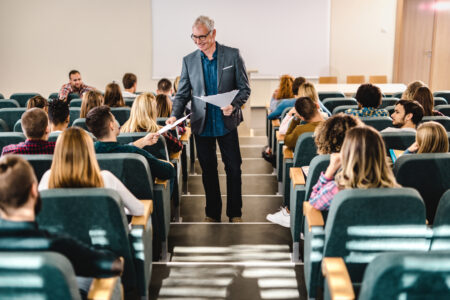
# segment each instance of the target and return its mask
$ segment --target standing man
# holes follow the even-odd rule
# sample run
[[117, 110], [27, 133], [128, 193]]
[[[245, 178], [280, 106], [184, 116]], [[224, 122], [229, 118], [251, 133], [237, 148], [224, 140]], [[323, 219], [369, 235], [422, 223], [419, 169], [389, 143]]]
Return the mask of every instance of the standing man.
[[58, 99], [67, 101], [67, 100], [71, 101], [68, 97], [70, 93], [74, 93], [79, 95], [80, 99], [84, 93], [88, 91], [95, 90], [95, 88], [85, 85], [82, 80], [80, 72], [76, 70], [71, 70], [69, 73], [69, 83], [63, 85], [58, 95]]
[[[178, 90], [174, 100], [172, 115], [167, 121], [168, 125], [172, 123], [183, 114], [186, 104], [191, 100], [191, 129], [194, 134], [198, 157], [202, 170], [202, 179], [206, 197], [205, 222], [221, 222], [222, 205], [217, 166], [216, 141], [218, 142], [225, 168], [227, 181], [227, 215], [230, 222], [242, 222], [241, 167], [242, 162], [239, 145], [237, 127], [243, 120], [241, 106], [246, 102], [250, 95], [250, 89], [245, 66], [238, 49], [227, 47], [215, 41], [216, 33], [213, 20], [205, 16], [200, 16], [193, 23], [191, 38], [199, 49], [183, 58], [183, 63]], [[240, 91], [230, 105], [221, 108], [207, 103], [195, 97], [207, 95], [214, 95], [231, 91], [236, 89]]]

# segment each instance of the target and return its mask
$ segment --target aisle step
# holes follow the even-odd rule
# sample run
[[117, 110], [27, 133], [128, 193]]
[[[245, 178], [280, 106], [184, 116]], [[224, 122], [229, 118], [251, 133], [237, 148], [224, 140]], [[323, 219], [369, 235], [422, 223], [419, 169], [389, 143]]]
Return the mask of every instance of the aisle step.
[[[262, 144], [260, 145], [241, 145], [240, 147], [241, 157], [244, 158], [262, 158], [262, 150], [264, 147], [264, 145]], [[221, 160], [221, 155], [220, 150], [221, 149], [217, 148], [217, 154], [218, 160]]]
[[[243, 174], [269, 174], [273, 173], [273, 168], [271, 164], [267, 162], [262, 158], [243, 158], [241, 168]], [[224, 165], [220, 159], [218, 162], [218, 168], [219, 174], [225, 174]], [[196, 174], [201, 174], [201, 168], [198, 160], [195, 161], [194, 169]]]
[[[256, 195], [254, 196], [243, 196], [243, 202], [242, 217], [245, 222], [266, 222], [266, 216], [268, 212], [272, 213], [277, 211], [283, 203], [283, 196], [265, 195]], [[205, 195], [183, 195], [181, 202], [181, 210], [182, 222], [203, 222], [204, 218], [205, 199]], [[222, 194], [222, 201], [223, 205], [222, 214], [222, 222], [228, 221], [226, 214], [226, 196]]]

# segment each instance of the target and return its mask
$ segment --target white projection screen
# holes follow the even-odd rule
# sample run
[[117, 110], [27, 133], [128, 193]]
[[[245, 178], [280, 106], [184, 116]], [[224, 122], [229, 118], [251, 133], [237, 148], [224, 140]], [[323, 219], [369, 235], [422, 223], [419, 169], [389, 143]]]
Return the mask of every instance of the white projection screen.
[[158, 79], [163, 77], [174, 78], [181, 73], [182, 58], [197, 48], [190, 38], [192, 24], [198, 15], [205, 15], [214, 19], [217, 33], [216, 41], [228, 46], [239, 48], [248, 70], [258, 70], [258, 73], [252, 75], [252, 78], [276, 78], [282, 74], [300, 75], [307, 77], [329, 74], [330, 9], [330, 0], [189, 0], [152, 0], [152, 14], [153, 78]]

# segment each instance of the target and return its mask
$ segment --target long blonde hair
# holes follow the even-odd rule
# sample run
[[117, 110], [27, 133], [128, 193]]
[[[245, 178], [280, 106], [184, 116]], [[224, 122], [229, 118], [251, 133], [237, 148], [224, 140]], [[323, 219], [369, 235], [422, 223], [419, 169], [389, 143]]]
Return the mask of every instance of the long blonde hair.
[[366, 126], [358, 126], [347, 131], [341, 150], [341, 156], [342, 168], [336, 175], [335, 179], [340, 189], [358, 188], [399, 187], [391, 170], [386, 161], [385, 146], [382, 137], [376, 130]]
[[319, 99], [318, 94], [313, 84], [309, 82], [306, 82], [301, 85], [300, 86], [298, 90], [298, 97], [307, 97], [311, 98], [317, 105], [319, 103]]
[[406, 100], [413, 100], [414, 95], [418, 88], [425, 86], [426, 86], [425, 83], [419, 80], [409, 83], [406, 89], [403, 93], [401, 97], [401, 99]]
[[429, 121], [421, 124], [417, 129], [416, 135], [416, 139], [418, 146], [417, 153], [443, 153], [448, 152], [449, 148], [449, 143], [447, 133], [444, 127], [440, 123], [433, 121]]
[[58, 138], [56, 144], [51, 169], [51, 173], [49, 181], [49, 188], [69, 188], [92, 187], [103, 187], [104, 184], [96, 157], [92, 139], [87, 132], [80, 128], [75, 127], [71, 127], [62, 132]]
[[138, 96], [133, 103], [131, 110], [129, 119], [125, 122], [120, 131], [123, 132], [156, 132], [159, 128], [156, 122], [156, 103], [155, 96], [150, 93], [145, 93]]
[[98, 91], [94, 90], [95, 91], [89, 91], [84, 94], [82, 100], [81, 108], [80, 113], [80, 118], [86, 118], [87, 113], [93, 108], [99, 106], [103, 105], [104, 99], [102, 94]]

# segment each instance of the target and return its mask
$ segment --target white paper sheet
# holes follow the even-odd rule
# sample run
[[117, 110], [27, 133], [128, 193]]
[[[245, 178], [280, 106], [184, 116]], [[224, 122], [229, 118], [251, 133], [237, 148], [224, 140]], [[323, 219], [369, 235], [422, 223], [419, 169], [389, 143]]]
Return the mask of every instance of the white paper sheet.
[[182, 122], [188, 118], [191, 114], [188, 114], [188, 115], [184, 117], [179, 119], [173, 123], [172, 124], [168, 124], [161, 128], [158, 132], [160, 134], [162, 134], [170, 130], [175, 127]]
[[208, 103], [215, 105], [222, 108], [231, 104], [237, 94], [238, 94], [239, 90], [234, 90], [229, 92], [215, 95], [207, 96], [195, 97], [197, 98]]

